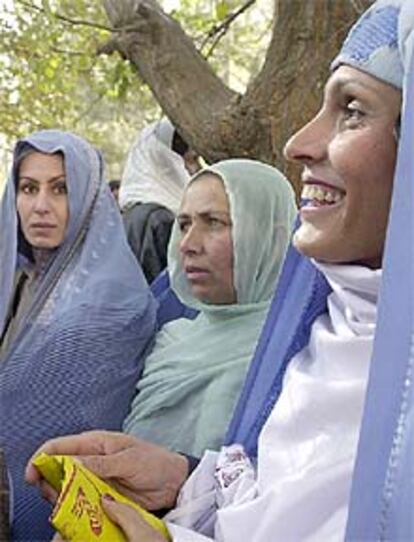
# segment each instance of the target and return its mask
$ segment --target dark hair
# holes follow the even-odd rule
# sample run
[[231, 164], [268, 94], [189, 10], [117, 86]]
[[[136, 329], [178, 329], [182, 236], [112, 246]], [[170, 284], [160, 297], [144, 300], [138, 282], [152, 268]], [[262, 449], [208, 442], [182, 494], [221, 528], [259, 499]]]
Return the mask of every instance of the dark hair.
[[110, 180], [108, 184], [111, 191], [113, 191], [117, 189], [119, 189], [120, 185], [120, 180], [114, 179], [115, 180]]
[[183, 155], [189, 150], [189, 146], [187, 143], [178, 132], [176, 129], [174, 131], [171, 148], [172, 150], [181, 156], [185, 156]]

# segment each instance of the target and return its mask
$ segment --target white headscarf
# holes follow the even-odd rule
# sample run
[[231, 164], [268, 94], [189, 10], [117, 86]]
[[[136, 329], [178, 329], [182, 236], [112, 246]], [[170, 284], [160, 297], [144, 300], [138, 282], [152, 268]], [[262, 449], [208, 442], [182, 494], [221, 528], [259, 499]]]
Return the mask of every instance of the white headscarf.
[[168, 120], [164, 119], [148, 126], [141, 132], [129, 153], [121, 181], [119, 196], [119, 201], [121, 209], [127, 208], [138, 202], [145, 203], [157, 203], [163, 205], [175, 213], [180, 203], [184, 189], [190, 177], [185, 167], [183, 157], [171, 150], [174, 128]]

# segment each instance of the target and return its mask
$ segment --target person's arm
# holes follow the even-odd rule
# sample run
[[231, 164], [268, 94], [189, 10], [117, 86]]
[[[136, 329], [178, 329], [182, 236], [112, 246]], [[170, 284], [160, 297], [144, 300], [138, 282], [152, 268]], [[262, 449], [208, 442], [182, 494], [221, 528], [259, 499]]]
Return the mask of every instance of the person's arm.
[[[180, 489], [189, 475], [189, 464], [187, 459], [181, 454], [169, 451], [161, 447], [122, 433], [103, 431], [90, 431], [77, 435], [61, 437], [48, 441], [35, 452], [34, 457], [42, 452], [50, 454], [77, 456], [82, 463], [100, 477], [110, 483], [118, 490], [148, 510], [170, 509], [174, 506]], [[51, 500], [55, 497], [50, 487], [42, 479], [38, 471], [29, 461], [26, 470], [26, 479], [28, 483], [40, 486], [44, 495]]]

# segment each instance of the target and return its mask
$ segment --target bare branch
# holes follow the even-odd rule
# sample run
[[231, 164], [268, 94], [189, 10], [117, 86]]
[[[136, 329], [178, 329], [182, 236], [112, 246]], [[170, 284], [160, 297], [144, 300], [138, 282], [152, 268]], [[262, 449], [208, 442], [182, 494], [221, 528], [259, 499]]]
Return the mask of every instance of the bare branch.
[[[71, 18], [60, 14], [55, 12], [50, 12], [51, 15], [56, 19], [69, 24], [76, 26], [85, 26], [98, 29], [107, 31], [112, 33], [116, 31], [114, 28], [94, 22]], [[47, 13], [45, 9], [25, 0], [16, 0], [16, 2], [29, 9], [40, 12], [46, 15]]]
[[207, 59], [210, 56], [222, 37], [227, 33], [232, 23], [242, 14], [256, 2], [256, 0], [247, 0], [243, 5], [233, 12], [227, 15], [227, 17], [219, 24], [214, 25], [207, 34], [200, 47], [200, 51], [206, 46], [209, 40], [213, 39], [213, 43], [210, 48], [206, 56]]

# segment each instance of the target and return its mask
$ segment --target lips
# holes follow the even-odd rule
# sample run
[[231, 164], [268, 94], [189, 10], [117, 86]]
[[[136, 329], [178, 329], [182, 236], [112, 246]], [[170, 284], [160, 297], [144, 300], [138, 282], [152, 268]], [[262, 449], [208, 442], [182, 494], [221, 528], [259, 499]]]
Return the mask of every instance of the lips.
[[311, 179], [304, 180], [304, 185], [301, 196], [303, 200], [307, 201], [309, 205], [316, 207], [333, 206], [342, 202], [345, 197], [346, 193], [343, 189], [329, 183], [322, 181]]
[[34, 234], [40, 235], [44, 235], [46, 236], [53, 232], [56, 229], [56, 225], [48, 223], [34, 223], [29, 226], [29, 230]]
[[208, 270], [197, 266], [193, 266], [189, 265], [184, 267], [185, 272], [188, 280], [192, 282], [203, 280], [210, 274]]
[[53, 229], [57, 227], [53, 224], [49, 223], [43, 223], [37, 222], [39, 223], [34, 223], [30, 225], [30, 228], [36, 228]]

